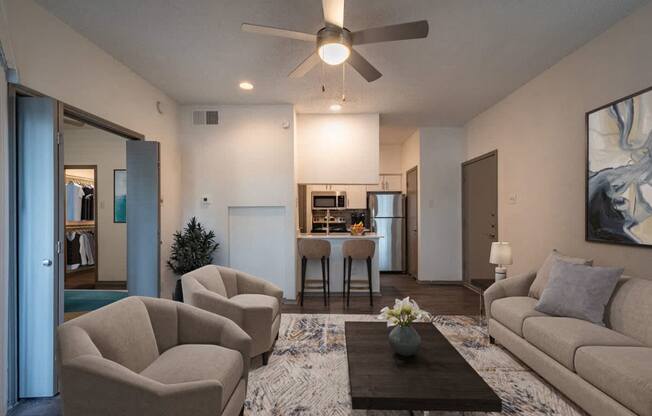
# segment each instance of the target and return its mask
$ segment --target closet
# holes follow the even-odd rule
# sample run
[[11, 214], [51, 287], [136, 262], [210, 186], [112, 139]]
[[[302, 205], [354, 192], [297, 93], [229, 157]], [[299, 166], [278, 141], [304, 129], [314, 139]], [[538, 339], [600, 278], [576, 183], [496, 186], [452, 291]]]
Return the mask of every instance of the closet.
[[64, 165], [65, 189], [65, 234], [64, 249], [66, 266], [65, 271], [65, 289], [92, 289], [96, 286], [98, 274], [97, 211], [97, 165]]

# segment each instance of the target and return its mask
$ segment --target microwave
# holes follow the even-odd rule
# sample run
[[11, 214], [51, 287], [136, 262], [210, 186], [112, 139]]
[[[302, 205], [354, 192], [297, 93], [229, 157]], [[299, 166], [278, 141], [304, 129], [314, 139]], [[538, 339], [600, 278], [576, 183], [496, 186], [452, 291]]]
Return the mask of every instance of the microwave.
[[347, 209], [347, 201], [346, 192], [342, 191], [323, 191], [321, 192], [311, 192], [312, 208], [314, 210], [339, 209]]

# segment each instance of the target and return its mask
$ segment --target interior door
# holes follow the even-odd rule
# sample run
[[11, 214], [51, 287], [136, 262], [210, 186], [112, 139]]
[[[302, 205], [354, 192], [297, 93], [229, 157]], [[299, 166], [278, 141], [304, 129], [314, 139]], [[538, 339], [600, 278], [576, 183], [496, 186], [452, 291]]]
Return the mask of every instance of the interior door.
[[490, 250], [492, 242], [498, 241], [497, 214], [497, 152], [492, 152], [462, 164], [463, 191], [463, 269], [464, 279], [467, 283], [472, 279], [491, 279], [494, 275], [494, 266], [489, 263]]
[[127, 216], [127, 286], [129, 295], [159, 297], [160, 291], [160, 147], [158, 142], [150, 141], [129, 140], [127, 144], [127, 202], [126, 206]]
[[418, 275], [418, 168], [416, 167], [406, 172], [406, 203], [407, 213], [406, 217], [407, 227], [407, 273], [416, 279]]
[[49, 397], [57, 393], [55, 365], [55, 329], [60, 321], [60, 289], [59, 284], [62, 256], [59, 241], [62, 226], [59, 220], [59, 164], [57, 136], [58, 115], [57, 102], [51, 98], [41, 97], [16, 97], [17, 176], [18, 252], [18, 393], [20, 398]]

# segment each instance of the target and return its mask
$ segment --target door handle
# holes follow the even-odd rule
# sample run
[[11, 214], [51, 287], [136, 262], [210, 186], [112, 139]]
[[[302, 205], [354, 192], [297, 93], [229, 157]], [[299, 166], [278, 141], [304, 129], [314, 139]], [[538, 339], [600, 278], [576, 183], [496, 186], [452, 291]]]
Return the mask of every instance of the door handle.
[[44, 259], [43, 261], [42, 259], [42, 265], [45, 267], [49, 267], [53, 264], [52, 260], [48, 259]]

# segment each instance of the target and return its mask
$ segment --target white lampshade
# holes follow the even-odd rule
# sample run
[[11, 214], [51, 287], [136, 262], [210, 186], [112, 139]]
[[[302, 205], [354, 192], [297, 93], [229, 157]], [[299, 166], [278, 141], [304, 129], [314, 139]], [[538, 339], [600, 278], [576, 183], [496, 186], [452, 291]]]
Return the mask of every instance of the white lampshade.
[[492, 242], [489, 263], [497, 265], [511, 265], [513, 261], [512, 258], [512, 251], [510, 243], [506, 242]]

